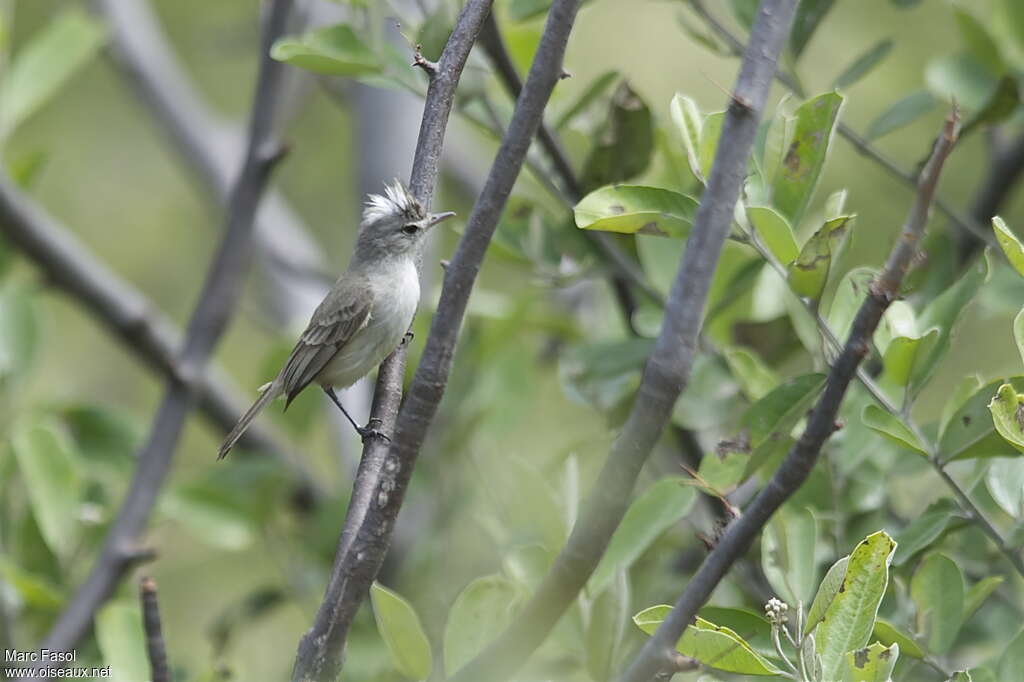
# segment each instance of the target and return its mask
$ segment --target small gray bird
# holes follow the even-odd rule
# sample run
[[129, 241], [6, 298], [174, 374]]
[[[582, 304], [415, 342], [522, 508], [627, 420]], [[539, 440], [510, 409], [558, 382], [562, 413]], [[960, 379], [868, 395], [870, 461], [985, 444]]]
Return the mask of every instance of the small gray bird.
[[364, 439], [372, 435], [384, 436], [372, 428], [358, 426], [342, 405], [333, 389], [348, 387], [367, 374], [398, 346], [409, 329], [418, 305], [420, 293], [417, 266], [417, 253], [424, 234], [434, 225], [455, 214], [451, 212], [428, 214], [425, 208], [398, 180], [386, 187], [384, 195], [370, 195], [364, 210], [353, 255], [347, 268], [312, 315], [310, 322], [277, 377], [261, 389], [262, 393], [227, 436], [219, 450], [218, 459], [225, 457], [253, 420], [270, 401], [282, 395], [286, 397], [285, 410], [295, 396], [312, 382], [318, 383]]

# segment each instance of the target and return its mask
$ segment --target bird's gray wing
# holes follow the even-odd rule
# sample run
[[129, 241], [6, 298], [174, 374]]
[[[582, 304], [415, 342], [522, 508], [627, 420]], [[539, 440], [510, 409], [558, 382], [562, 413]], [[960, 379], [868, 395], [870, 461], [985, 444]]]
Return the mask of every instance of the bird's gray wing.
[[372, 307], [370, 296], [342, 291], [334, 290], [316, 310], [309, 325], [300, 338], [290, 355], [280, 375], [287, 400], [286, 407], [326, 366], [334, 356], [354, 335], [369, 322]]

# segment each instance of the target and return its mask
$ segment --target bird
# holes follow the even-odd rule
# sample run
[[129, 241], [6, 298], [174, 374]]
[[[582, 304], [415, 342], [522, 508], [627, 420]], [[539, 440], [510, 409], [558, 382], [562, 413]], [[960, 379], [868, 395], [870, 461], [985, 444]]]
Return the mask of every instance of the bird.
[[254, 419], [274, 398], [285, 397], [285, 410], [299, 393], [312, 383], [317, 383], [345, 416], [363, 440], [375, 436], [388, 439], [387, 435], [373, 428], [373, 421], [360, 427], [344, 408], [334, 389], [348, 387], [369, 373], [399, 346], [411, 326], [420, 298], [418, 266], [420, 248], [425, 235], [433, 226], [455, 215], [451, 211], [433, 214], [397, 179], [391, 184], [386, 184], [384, 194], [370, 194], [365, 204], [352, 256], [347, 267], [312, 314], [310, 321], [276, 377], [260, 389], [260, 395], [225, 438], [218, 452], [218, 459], [224, 459]]

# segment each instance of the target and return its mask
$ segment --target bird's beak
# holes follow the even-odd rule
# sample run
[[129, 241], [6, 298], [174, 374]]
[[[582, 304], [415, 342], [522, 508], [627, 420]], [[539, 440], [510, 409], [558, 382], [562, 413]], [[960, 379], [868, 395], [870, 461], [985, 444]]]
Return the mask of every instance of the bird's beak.
[[427, 227], [429, 228], [447, 219], [456, 215], [455, 212], [449, 211], [430, 215], [427, 223]]

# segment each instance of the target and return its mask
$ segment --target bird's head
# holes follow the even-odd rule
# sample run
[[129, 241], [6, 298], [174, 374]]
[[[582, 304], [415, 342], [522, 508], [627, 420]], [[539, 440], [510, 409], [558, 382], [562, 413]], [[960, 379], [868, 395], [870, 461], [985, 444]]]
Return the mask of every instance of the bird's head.
[[430, 228], [453, 215], [453, 212], [430, 214], [400, 181], [396, 180], [391, 184], [386, 186], [384, 195], [370, 194], [365, 206], [357, 242], [357, 252], [361, 251], [365, 257], [378, 258], [412, 253]]

